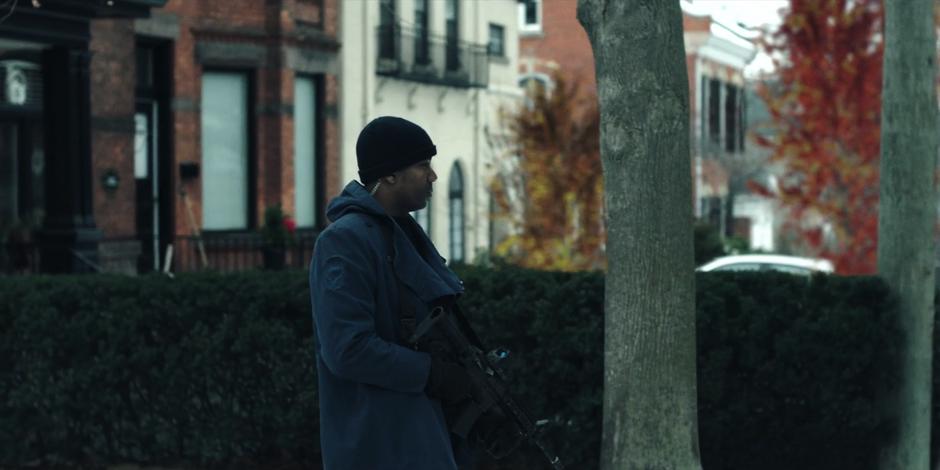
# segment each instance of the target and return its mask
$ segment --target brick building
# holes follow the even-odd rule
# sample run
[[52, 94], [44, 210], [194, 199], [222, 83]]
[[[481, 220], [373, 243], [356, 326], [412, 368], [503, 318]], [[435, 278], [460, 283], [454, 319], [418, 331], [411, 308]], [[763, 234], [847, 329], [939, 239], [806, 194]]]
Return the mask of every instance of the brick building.
[[596, 88], [593, 53], [586, 33], [576, 17], [577, 0], [524, 0], [519, 3], [520, 73], [520, 84], [552, 86], [551, 75], [559, 71], [563, 72], [566, 77], [577, 82], [584, 92], [594, 92]]
[[[59, 185], [60, 171], [52, 168], [54, 153], [64, 146], [56, 135], [47, 131], [38, 145], [45, 149], [45, 168], [33, 163], [34, 176], [22, 170], [12, 184], [41, 195], [29, 201], [16, 199], [0, 221], [0, 229], [33, 243], [36, 253], [21, 251], [31, 268], [55, 272], [96, 269], [129, 272], [156, 270], [165, 264], [171, 244], [173, 270], [202, 268], [200, 250], [213, 269], [253, 267], [261, 263], [258, 234], [266, 208], [279, 205], [296, 219], [301, 239], [311, 240], [323, 223], [324, 197], [338, 190], [339, 127], [338, 122], [338, 0], [112, 0], [91, 0], [97, 14], [88, 14], [82, 38], [73, 47], [88, 63], [75, 72], [88, 78], [62, 100], [54, 77], [61, 72], [38, 60], [25, 62], [39, 77], [41, 129], [51, 130], [57, 115], [80, 116], [69, 137], [87, 147], [86, 151], [63, 150], [63, 157], [82, 168], [78, 174], [67, 168], [68, 186]], [[69, 10], [75, 2], [44, 0], [39, 9], [22, 1], [0, 27], [0, 34], [16, 44], [31, 17]], [[40, 43], [38, 58], [52, 54]], [[4, 50], [2, 57], [17, 58], [16, 51]], [[52, 24], [40, 27], [53, 36]], [[81, 203], [58, 202], [77, 197]], [[44, 149], [29, 151], [40, 156]]]
[[[697, 217], [711, 220], [730, 234], [734, 228], [726, 219], [733, 217], [729, 209], [729, 162], [737, 161], [744, 152], [747, 124], [744, 119], [746, 103], [744, 68], [756, 54], [755, 33], [730, 22], [717, 20], [687, 0], [681, 0], [690, 98], [690, 115], [694, 176], [694, 212]], [[520, 57], [520, 85], [553, 87], [551, 75], [557, 71], [578, 82], [582, 92], [596, 93], [593, 55], [588, 37], [577, 19], [577, 0], [522, 0], [519, 5]]]

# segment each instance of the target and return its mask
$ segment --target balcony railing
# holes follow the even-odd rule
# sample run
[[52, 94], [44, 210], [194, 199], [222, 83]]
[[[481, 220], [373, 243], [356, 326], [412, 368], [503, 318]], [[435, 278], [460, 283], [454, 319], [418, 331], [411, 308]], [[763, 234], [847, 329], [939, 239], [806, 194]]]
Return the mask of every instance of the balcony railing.
[[488, 86], [489, 62], [486, 47], [453, 40], [447, 37], [436, 36], [395, 25], [382, 25], [377, 28], [378, 53], [376, 70], [379, 75], [426, 83], [465, 88], [474, 87], [484, 87]]

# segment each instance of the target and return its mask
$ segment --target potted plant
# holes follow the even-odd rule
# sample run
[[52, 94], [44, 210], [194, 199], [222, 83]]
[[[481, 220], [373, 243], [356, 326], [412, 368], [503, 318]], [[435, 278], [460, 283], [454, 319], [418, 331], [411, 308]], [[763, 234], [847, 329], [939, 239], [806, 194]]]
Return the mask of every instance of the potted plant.
[[296, 224], [292, 217], [283, 211], [280, 204], [266, 208], [264, 218], [264, 224], [261, 230], [263, 245], [263, 263], [265, 269], [282, 269], [285, 265], [287, 248], [293, 244], [296, 228]]

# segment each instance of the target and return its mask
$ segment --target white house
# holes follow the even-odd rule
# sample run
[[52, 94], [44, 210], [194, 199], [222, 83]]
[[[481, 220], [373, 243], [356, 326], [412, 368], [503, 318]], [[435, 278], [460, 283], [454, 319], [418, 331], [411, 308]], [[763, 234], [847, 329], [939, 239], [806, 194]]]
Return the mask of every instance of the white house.
[[695, 195], [694, 216], [712, 223], [726, 236], [735, 235], [748, 239], [752, 248], [770, 251], [776, 250], [776, 235], [780, 221], [774, 201], [751, 194], [746, 186], [748, 180], [765, 179], [771, 172], [767, 165], [767, 150], [756, 147], [747, 137], [757, 120], [767, 120], [766, 111], [747, 79], [745, 70], [757, 54], [757, 31], [747, 29], [727, 18], [713, 16], [701, 5], [684, 0], [680, 4], [684, 14], [684, 34], [690, 82], [692, 117]]
[[489, 208], [490, 151], [484, 133], [499, 127], [498, 109], [521, 98], [521, 92], [516, 84], [518, 65], [517, 0], [346, 0], [341, 3], [341, 171], [345, 183], [358, 178], [355, 147], [359, 131], [373, 118], [385, 115], [399, 116], [414, 121], [426, 129], [437, 146], [438, 154], [431, 161], [438, 178], [429, 208], [414, 215], [449, 261], [470, 261], [490, 248]]

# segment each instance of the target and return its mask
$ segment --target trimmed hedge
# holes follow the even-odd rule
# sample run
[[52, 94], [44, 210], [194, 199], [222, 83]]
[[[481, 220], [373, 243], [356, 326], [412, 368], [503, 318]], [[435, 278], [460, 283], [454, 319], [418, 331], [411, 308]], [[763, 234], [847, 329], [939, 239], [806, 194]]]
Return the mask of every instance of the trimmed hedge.
[[[700, 451], [704, 469], [790, 469], [875, 468], [878, 453], [892, 432], [892, 418], [886, 413], [887, 386], [896, 383], [897, 333], [895, 308], [885, 286], [877, 278], [803, 277], [771, 273], [710, 273], [697, 276], [697, 341]], [[595, 274], [538, 273], [505, 267], [496, 272], [473, 268], [462, 272], [469, 293], [480, 292], [486, 296], [468, 296], [465, 303], [490, 344], [504, 344], [519, 351], [528, 363], [513, 385], [523, 401], [539, 416], [553, 418], [547, 437], [571, 468], [598, 468], [602, 416], [603, 322], [603, 278]], [[519, 460], [540, 463], [538, 454], [529, 452]], [[503, 468], [528, 468], [520, 461], [506, 464]]]
[[25, 278], [6, 278], [0, 288], [0, 466], [21, 466], [30, 464], [93, 467], [129, 462], [158, 465], [246, 468], [262, 462], [269, 468], [273, 462], [312, 462], [318, 458], [315, 364], [310, 341], [312, 326], [306, 277], [299, 273], [265, 273], [230, 275], [190, 275], [171, 280], [160, 276], [133, 278], [104, 276]]
[[895, 307], [884, 284], [875, 278], [816, 277], [807, 283], [805, 279], [784, 274], [742, 274], [699, 275], [697, 305], [699, 428], [703, 467], [711, 469], [792, 469], [877, 468], [879, 453], [893, 432], [888, 406], [890, 387], [897, 383], [898, 333]]
[[[317, 468], [319, 456], [315, 366], [306, 276], [304, 272], [181, 275], [175, 280], [154, 276], [131, 278], [111, 276], [4, 278], [0, 285], [0, 467], [49, 466], [99, 467], [119, 463], [206, 468]], [[708, 274], [697, 277], [699, 431], [704, 469], [875, 468], [879, 451], [892, 435], [888, 388], [896, 383], [897, 335], [895, 308], [883, 284], [875, 278], [816, 277], [810, 280], [785, 274]], [[503, 266], [495, 268], [460, 268], [468, 292], [461, 304], [489, 347], [506, 346], [523, 362], [510, 367], [514, 392], [535, 418], [548, 418], [545, 437], [570, 468], [597, 468], [600, 447], [603, 356], [603, 276], [595, 273], [543, 273]], [[543, 468], [542, 457], [526, 447], [500, 468]]]

